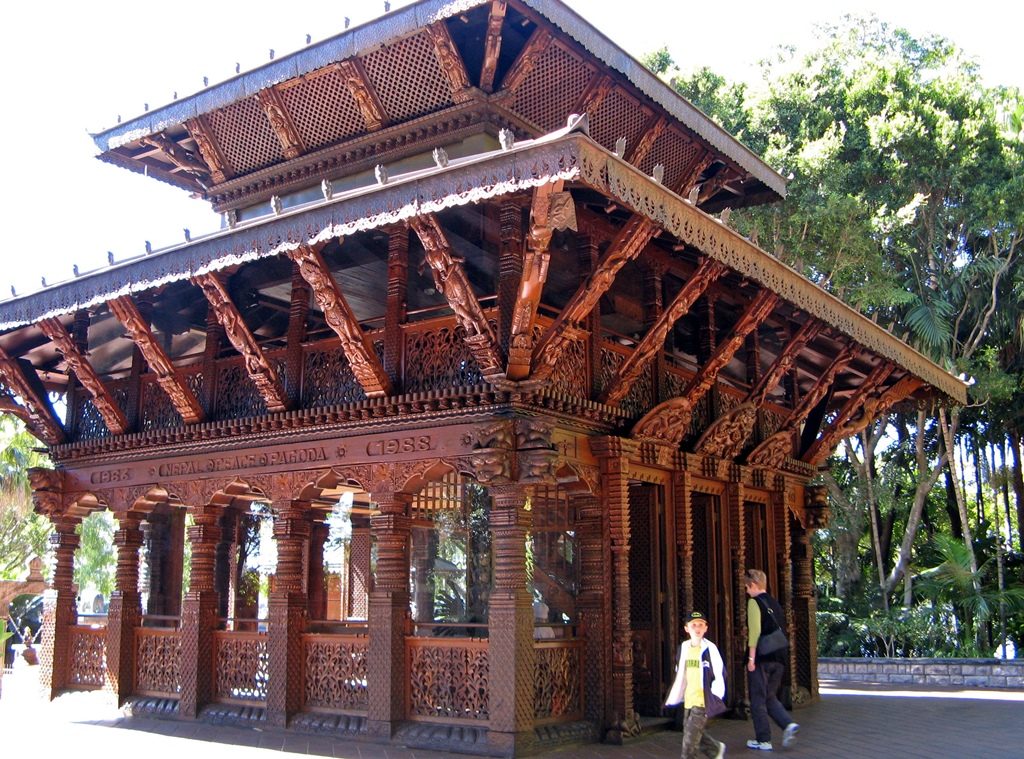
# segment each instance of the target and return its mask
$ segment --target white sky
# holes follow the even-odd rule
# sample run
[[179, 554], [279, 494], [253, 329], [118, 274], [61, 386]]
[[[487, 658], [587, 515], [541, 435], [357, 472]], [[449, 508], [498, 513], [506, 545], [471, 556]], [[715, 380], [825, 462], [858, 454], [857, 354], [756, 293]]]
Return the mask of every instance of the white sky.
[[[346, 15], [355, 25], [383, 12], [383, 0], [292, 0], [288, 2], [201, 0], [181, 0], [175, 3], [87, 3], [68, 0], [9, 3], [0, 30], [8, 71], [0, 129], [7, 180], [2, 205], [4, 253], [0, 267], [0, 300], [14, 284], [20, 294], [39, 288], [44, 275], [50, 284], [69, 278], [74, 263], [83, 273], [106, 265], [108, 249], [120, 260], [142, 253], [147, 239], [156, 249], [182, 240], [184, 226], [197, 234], [217, 228], [219, 219], [203, 201], [194, 200], [181, 190], [98, 161], [87, 130], [96, 131], [142, 113], [144, 102], [156, 107], [201, 89], [204, 75], [212, 84], [233, 76], [236, 61], [246, 70], [267, 62], [270, 47], [280, 56], [304, 46], [306, 33], [317, 41], [342, 31]], [[756, 79], [755, 64], [780, 44], [808, 45], [815, 23], [837, 21], [846, 13], [871, 13], [918, 36], [934, 33], [950, 38], [978, 60], [988, 83], [1024, 86], [1019, 43], [1024, 7], [1019, 1], [976, 0], [968, 4], [936, 0], [848, 0], [841, 2], [794, 0], [682, 3], [669, 0], [566, 0], [571, 7], [636, 57], [665, 45], [684, 71], [705, 64], [731, 79]], [[409, 4], [409, 0], [392, 0], [393, 9]]]

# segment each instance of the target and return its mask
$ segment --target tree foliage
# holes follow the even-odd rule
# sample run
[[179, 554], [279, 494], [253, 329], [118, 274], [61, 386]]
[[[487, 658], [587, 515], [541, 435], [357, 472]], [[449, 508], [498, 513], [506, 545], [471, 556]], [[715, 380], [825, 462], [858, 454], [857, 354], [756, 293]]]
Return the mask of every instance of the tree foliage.
[[0, 418], [0, 526], [0, 579], [21, 579], [27, 570], [28, 561], [35, 556], [44, 556], [48, 548], [48, 540], [51, 530], [47, 520], [33, 512], [30, 487], [27, 476], [27, 468], [47, 465], [48, 459], [36, 450], [38, 443], [24, 428], [21, 422], [13, 417], [5, 415]]

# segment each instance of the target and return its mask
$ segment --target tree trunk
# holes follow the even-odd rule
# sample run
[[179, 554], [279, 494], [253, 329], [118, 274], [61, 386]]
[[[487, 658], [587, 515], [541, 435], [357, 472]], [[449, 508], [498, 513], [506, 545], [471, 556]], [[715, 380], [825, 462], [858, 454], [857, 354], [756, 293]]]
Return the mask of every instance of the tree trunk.
[[[951, 410], [949, 420], [947, 420], [946, 409], [939, 408], [939, 420], [948, 455], [948, 463], [955, 485], [960, 481], [960, 476], [957, 470], [956, 457], [954, 453], [955, 435], [959, 420], [959, 412], [955, 409]], [[957, 497], [958, 510], [963, 530], [963, 539], [965, 546], [969, 551], [971, 572], [974, 576], [973, 582], [977, 590], [978, 583], [977, 578], [978, 568], [966, 505], [966, 500], [960, 487], [953, 487]]]
[[950, 522], [950, 529], [952, 536], [959, 540], [963, 540], [963, 534], [957, 507], [957, 502], [956, 489], [952, 474], [948, 469], [944, 472], [945, 488], [946, 493], [945, 504], [945, 509]]
[[1024, 474], [1022, 474], [1021, 439], [1021, 433], [1015, 428], [1011, 428], [1009, 432], [1012, 453], [1013, 457], [1012, 476], [1013, 487], [1016, 501], [1018, 550], [1024, 552]]

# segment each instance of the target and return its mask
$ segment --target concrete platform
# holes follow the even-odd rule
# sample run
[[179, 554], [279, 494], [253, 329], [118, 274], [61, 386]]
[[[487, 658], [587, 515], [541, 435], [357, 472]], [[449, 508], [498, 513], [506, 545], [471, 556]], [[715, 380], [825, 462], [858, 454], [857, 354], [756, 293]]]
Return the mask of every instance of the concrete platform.
[[[727, 757], [784, 756], [850, 759], [888, 758], [907, 759], [1024, 759], [1024, 691], [973, 690], [825, 683], [820, 702], [794, 713], [802, 731], [791, 749], [782, 750], [778, 730], [774, 731], [775, 751], [770, 754], [745, 748], [746, 740], [753, 737], [752, 725], [745, 721], [716, 720], [710, 727], [712, 736], [727, 743]], [[351, 759], [440, 759], [450, 754], [342, 741], [315, 735], [124, 717], [95, 693], [72, 693], [49, 703], [38, 698], [34, 669], [18, 669], [4, 677], [0, 702], [0, 739], [6, 756], [18, 756], [27, 751], [86, 759], [116, 756], [195, 759], [275, 759], [295, 755], [310, 755]], [[594, 745], [546, 753], [547, 759], [674, 759], [679, 756], [681, 733], [661, 732], [623, 746]]]

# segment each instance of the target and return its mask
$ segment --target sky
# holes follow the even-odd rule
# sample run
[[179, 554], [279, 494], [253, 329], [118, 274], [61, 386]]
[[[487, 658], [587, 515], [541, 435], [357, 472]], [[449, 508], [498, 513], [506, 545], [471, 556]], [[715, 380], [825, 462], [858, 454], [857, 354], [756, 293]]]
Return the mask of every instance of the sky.
[[[234, 76], [236, 62], [244, 72], [267, 61], [272, 48], [278, 57], [304, 46], [307, 33], [315, 42], [342, 31], [346, 15], [354, 25], [384, 13], [384, 0], [292, 0], [288, 2], [195, 0], [161, 3], [107, 4], [46, 0], [6, 7], [0, 37], [8, 69], [0, 126], [8, 188], [0, 201], [5, 251], [0, 261], [0, 300], [8, 296], [13, 285], [20, 295], [71, 277], [73, 264], [83, 273], [106, 266], [108, 250], [119, 261], [143, 253], [147, 239], [156, 249], [182, 241], [185, 227], [195, 236], [218, 228], [219, 219], [204, 201], [193, 199], [184, 191], [96, 160], [90, 134], [142, 113], [146, 103], [154, 108], [202, 89], [204, 75], [213, 84]], [[940, 0], [814, 0], [735, 0], [729, 3], [682, 3], [669, 0], [566, 0], [567, 4], [636, 58], [666, 45], [682, 71], [706, 65], [732, 80], [756, 80], [756, 64], [780, 45], [810, 46], [816, 24], [838, 22], [845, 13], [874, 14], [891, 25], [905, 27], [915, 36], [938, 34], [951, 39], [979, 62], [986, 83], [1024, 86], [1024, 64], [1020, 59], [1019, 36], [1024, 20], [1024, 5], [1000, 0], [976, 0], [968, 5]], [[392, 10], [410, 4], [410, 0], [392, 0]]]

